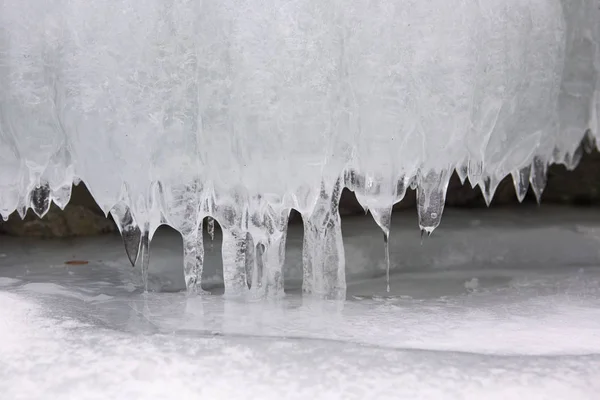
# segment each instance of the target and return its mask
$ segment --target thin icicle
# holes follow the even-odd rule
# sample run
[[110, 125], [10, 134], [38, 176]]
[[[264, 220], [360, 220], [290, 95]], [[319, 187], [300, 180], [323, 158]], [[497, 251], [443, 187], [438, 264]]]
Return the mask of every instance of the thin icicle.
[[304, 274], [303, 291], [328, 299], [345, 299], [346, 286], [345, 273], [345, 259], [338, 206], [341, 193], [341, 178], [336, 183], [331, 196], [323, 184], [320, 196], [311, 215], [304, 218], [304, 234], [303, 261]]
[[265, 247], [263, 243], [256, 243], [254, 250], [254, 255], [252, 275], [252, 290], [255, 296], [262, 296], [263, 292], [263, 283], [262, 285], [264, 270], [264, 259]]
[[247, 293], [248, 289], [246, 274], [246, 254], [245, 250], [246, 244], [246, 233], [233, 229], [228, 229], [222, 228], [223, 241], [222, 248], [223, 270], [225, 293], [225, 297], [237, 297]]
[[371, 213], [375, 221], [382, 230], [383, 231], [384, 241], [385, 258], [386, 268], [386, 276], [387, 292], [390, 293], [390, 266], [389, 243], [390, 230], [391, 224], [391, 220], [392, 206], [387, 207], [379, 209], [380, 208], [371, 208]]
[[469, 182], [472, 188], [474, 188], [481, 182], [483, 174], [483, 162], [468, 162], [468, 172], [467, 174]]
[[127, 256], [133, 267], [136, 263], [139, 256], [140, 250], [142, 233], [139, 227], [135, 224], [130, 224], [132, 225], [125, 226], [121, 232]]
[[395, 193], [394, 204], [402, 201], [404, 198], [406, 194], [409, 185], [408, 184], [408, 180], [406, 175], [402, 175], [397, 179], [396, 184]]
[[487, 176], [483, 181], [483, 186], [480, 185], [481, 191], [487, 206], [490, 206], [494, 196], [496, 190], [500, 182], [498, 179], [493, 176]]
[[511, 173], [513, 180], [514, 185], [517, 198], [519, 202], [523, 201], [528, 191], [530, 183], [531, 166], [527, 166]]
[[20, 197], [19, 200], [16, 210], [21, 219], [23, 219], [25, 218], [27, 213], [28, 207], [26, 200], [22, 197]]
[[456, 168], [456, 172], [462, 185], [464, 185], [467, 179], [469, 172], [469, 171], [467, 163]]
[[142, 233], [140, 254], [141, 260], [141, 269], [142, 283], [144, 288], [144, 292], [148, 292], [148, 278], [149, 260], [150, 256], [149, 252], [150, 248], [149, 229], [149, 223], [145, 223]]
[[202, 227], [202, 223], [200, 223], [198, 230], [183, 237], [184, 251], [184, 276], [188, 292], [193, 293], [198, 293], [202, 291], [201, 286], [201, 280], [203, 268], [204, 256], [203, 236]]
[[383, 233], [384, 237], [385, 254], [386, 272], [386, 290], [389, 294], [390, 290], [390, 264], [389, 243], [389, 234]]
[[310, 220], [303, 215], [303, 238], [302, 259], [303, 271], [302, 292], [309, 294], [314, 293], [314, 288], [313, 253], [316, 250], [312, 247], [320, 244], [318, 243], [313, 243], [314, 237], [312, 230], [313, 229]]
[[285, 257], [285, 248], [287, 236], [287, 229], [289, 210], [278, 215], [274, 211], [270, 216], [272, 222], [267, 225], [274, 227], [269, 232], [267, 245], [262, 256], [264, 272], [263, 277], [263, 284], [266, 296], [270, 298], [278, 298], [283, 297], [284, 293], [283, 268]]
[[116, 205], [113, 208], [110, 212], [121, 234], [128, 258], [132, 266], [136, 264], [140, 249], [141, 237], [142, 233], [133, 217], [129, 208], [121, 202]]
[[247, 284], [251, 291], [258, 285], [254, 277], [256, 266], [256, 253], [254, 241], [252, 236], [250, 232], [247, 232], [246, 235], [245, 256], [245, 260], [246, 274]]
[[540, 204], [542, 195], [547, 183], [547, 166], [546, 162], [539, 157], [535, 157], [532, 165], [531, 170], [530, 183], [536, 197], [538, 204]]
[[448, 170], [444, 170], [438, 172], [430, 171], [426, 176], [422, 177], [417, 190], [417, 204], [419, 220], [419, 224], [421, 231], [423, 237], [423, 230], [429, 235], [439, 226], [444, 209], [446, 194], [448, 183]]

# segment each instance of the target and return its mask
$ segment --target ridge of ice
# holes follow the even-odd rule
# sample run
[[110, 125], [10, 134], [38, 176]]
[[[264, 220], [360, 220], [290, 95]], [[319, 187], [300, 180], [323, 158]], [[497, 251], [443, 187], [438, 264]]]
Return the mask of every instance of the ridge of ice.
[[199, 287], [202, 264], [201, 228], [204, 217], [214, 217], [224, 229], [226, 292], [230, 295], [280, 296], [287, 218], [292, 207], [300, 212], [305, 223], [305, 291], [328, 297], [339, 297], [345, 291], [343, 242], [337, 205], [343, 187], [353, 189], [364, 208], [372, 211], [385, 232], [387, 209], [402, 199], [409, 186], [417, 189], [420, 230], [430, 233], [440, 224], [448, 182], [453, 171], [480, 188], [489, 204], [501, 179], [511, 174], [520, 201], [530, 185], [539, 200], [545, 186], [547, 165], [560, 162], [573, 169], [585, 149], [600, 141], [600, 6], [597, 0], [490, 0], [475, 3], [464, 0], [423, 2], [418, 0], [342, 1], [227, 0], [216, 2], [195, 2], [187, 0], [128, 0], [85, 2], [5, 0], [0, 4], [0, 213], [4, 219], [16, 210], [23, 217], [29, 208], [42, 217], [53, 203], [63, 208], [69, 200], [72, 182], [84, 181], [105, 214], [111, 212], [123, 234], [129, 259], [147, 272], [150, 242], [157, 227], [166, 223], [180, 231], [185, 242], [185, 274], [190, 289]]

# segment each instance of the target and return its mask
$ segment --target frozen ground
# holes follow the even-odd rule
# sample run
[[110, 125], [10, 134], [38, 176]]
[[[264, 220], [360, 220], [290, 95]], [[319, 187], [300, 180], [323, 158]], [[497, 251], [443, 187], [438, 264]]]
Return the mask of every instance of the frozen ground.
[[[189, 297], [179, 291], [183, 286], [179, 237], [167, 229], [158, 233], [151, 249], [151, 294], [141, 294], [139, 271], [130, 268], [118, 236], [56, 243], [0, 237], [0, 392], [5, 399], [197, 399], [360, 399], [475, 398], [596, 399], [600, 389], [600, 214], [597, 210], [521, 209], [514, 211], [448, 211], [439, 229], [421, 244], [414, 215], [395, 214], [391, 240], [393, 268], [390, 294], [386, 293], [382, 234], [369, 218], [348, 218], [343, 223], [349, 284], [348, 299], [344, 304], [307, 299], [300, 296], [301, 226], [290, 226], [286, 277], [287, 295], [285, 301], [245, 303], [221, 300], [220, 236], [208, 241], [204, 282], [213, 295]], [[89, 265], [66, 265], [68, 260], [87, 260]]]

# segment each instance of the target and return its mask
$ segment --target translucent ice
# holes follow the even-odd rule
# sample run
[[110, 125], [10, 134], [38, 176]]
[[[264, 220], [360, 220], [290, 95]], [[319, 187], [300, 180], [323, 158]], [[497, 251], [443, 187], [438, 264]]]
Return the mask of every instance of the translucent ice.
[[206, 2], [183, 0], [126, 0], [83, 2], [56, 0], [5, 0], [0, 3], [0, 213], [4, 219], [16, 211], [23, 216], [29, 208], [42, 217], [53, 202], [62, 208], [69, 202], [71, 183], [83, 180], [104, 212], [112, 214], [124, 238], [129, 258], [147, 273], [150, 242], [157, 227], [165, 223], [180, 231], [184, 242], [185, 278], [190, 291], [199, 288], [203, 261], [202, 220], [208, 216], [208, 235], [213, 236], [213, 217], [223, 229], [226, 294], [235, 295], [281, 296], [287, 217], [292, 207], [301, 213], [305, 224], [304, 291], [334, 298], [344, 294], [344, 254], [337, 203], [344, 185], [352, 190], [388, 236], [391, 206], [402, 199], [409, 185], [417, 189], [420, 228], [430, 234], [441, 222], [448, 180], [456, 169], [461, 179], [480, 186], [488, 204], [501, 180], [510, 173], [521, 201], [530, 184], [538, 199], [544, 190], [548, 163], [562, 163], [572, 169], [580, 159], [584, 136], [600, 141], [600, 8], [597, 0], [489, 0], [483, 1], [343, 0], [229, 0]]

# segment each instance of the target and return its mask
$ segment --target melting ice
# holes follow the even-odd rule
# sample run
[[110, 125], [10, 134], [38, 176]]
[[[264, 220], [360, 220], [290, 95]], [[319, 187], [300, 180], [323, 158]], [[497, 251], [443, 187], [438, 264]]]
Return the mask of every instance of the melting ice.
[[61, 208], [68, 203], [73, 182], [84, 181], [104, 212], [112, 214], [123, 236], [129, 259], [147, 274], [151, 240], [158, 226], [167, 223], [183, 235], [185, 280], [190, 290], [199, 288], [203, 260], [202, 219], [215, 218], [222, 228], [226, 295], [279, 297], [283, 294], [282, 273], [288, 216], [292, 208], [300, 212], [304, 222], [304, 291], [326, 297], [342, 297], [345, 290], [344, 259], [338, 203], [343, 187], [350, 188], [388, 237], [392, 207], [411, 186], [417, 190], [420, 230], [429, 234], [441, 223], [448, 180], [455, 170], [463, 180], [480, 187], [488, 203], [501, 179], [511, 174], [520, 201], [531, 186], [538, 199], [543, 192], [549, 163], [562, 163], [573, 169], [585, 148], [600, 138], [600, 6], [597, 0], [488, 0], [484, 1], [344, 0], [229, 0], [206, 2], [183, 0], [130, 0], [79, 2], [56, 0], [4, 0], [0, 5], [0, 213], [4, 219], [16, 211], [23, 217], [29, 208], [42, 217], [53, 202]]

